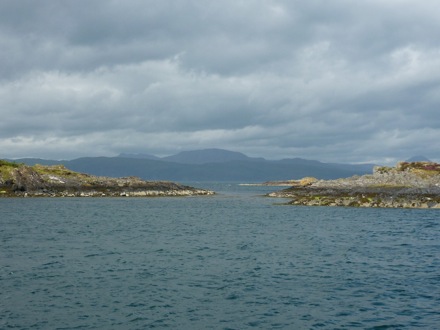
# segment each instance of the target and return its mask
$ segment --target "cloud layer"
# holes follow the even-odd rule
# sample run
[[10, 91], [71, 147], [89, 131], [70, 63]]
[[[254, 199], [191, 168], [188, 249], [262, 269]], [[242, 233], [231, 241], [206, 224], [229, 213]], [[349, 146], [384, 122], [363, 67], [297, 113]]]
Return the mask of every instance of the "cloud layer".
[[0, 143], [0, 157], [21, 157], [72, 158], [82, 156], [113, 155], [123, 152], [143, 152], [165, 155], [184, 150], [216, 147], [240, 151], [252, 156], [275, 158], [299, 157], [341, 162], [392, 162], [420, 154], [439, 161], [440, 115], [440, 3], [428, 0], [417, 4], [403, 0], [356, 2], [346, 0], [305, 2], [265, 0], [249, 1], [147, 1], [143, 0], [107, 1], [10, 1], [0, 3]]

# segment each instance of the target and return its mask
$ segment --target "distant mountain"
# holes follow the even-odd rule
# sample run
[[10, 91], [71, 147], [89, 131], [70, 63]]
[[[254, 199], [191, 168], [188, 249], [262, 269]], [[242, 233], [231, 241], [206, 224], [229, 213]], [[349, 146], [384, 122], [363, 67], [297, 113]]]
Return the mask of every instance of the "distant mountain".
[[218, 149], [212, 148], [213, 149], [208, 149], [188, 151], [184, 151], [174, 155], [161, 158], [165, 161], [180, 163], [185, 164], [197, 164], [220, 163], [234, 161], [236, 161], [265, 160], [262, 158], [252, 158], [245, 155], [239, 152], [230, 151], [222, 149]]
[[144, 159], [153, 159], [158, 160], [161, 158], [154, 155], [142, 153], [122, 153], [117, 156], [123, 158]]
[[406, 162], [431, 162], [431, 160], [430, 160], [424, 156], [418, 155], [419, 156], [414, 156], [406, 160]]
[[113, 158], [98, 157], [94, 158], [82, 158], [67, 162], [65, 166], [73, 170], [103, 176], [138, 176], [147, 180], [197, 181], [227, 181], [256, 182], [274, 180], [295, 179], [299, 179], [306, 176], [312, 176], [325, 179], [332, 179], [351, 176], [355, 174], [362, 174], [365, 172], [353, 171], [339, 168], [319, 162], [316, 165], [306, 164], [283, 163], [275, 161], [233, 161], [221, 163], [193, 164], [183, 164], [172, 162], [141, 159]]
[[[57, 161], [37, 159], [20, 159], [15, 161], [30, 165], [39, 164], [49, 165], [62, 164], [71, 170], [101, 176], [117, 177], [136, 176], [146, 180], [165, 180], [185, 182], [198, 181], [262, 182], [279, 180], [298, 179], [308, 176], [312, 176], [321, 179], [332, 179], [348, 177], [355, 175], [360, 175], [372, 172], [373, 165], [328, 164], [317, 161], [298, 158], [271, 161], [260, 158], [251, 158], [243, 154], [216, 149], [210, 149], [197, 152], [185, 152], [177, 155], [172, 162], [169, 157], [162, 159], [154, 159], [119, 157], [92, 157], [80, 158], [68, 161]], [[193, 156], [192, 161], [189, 156]]]

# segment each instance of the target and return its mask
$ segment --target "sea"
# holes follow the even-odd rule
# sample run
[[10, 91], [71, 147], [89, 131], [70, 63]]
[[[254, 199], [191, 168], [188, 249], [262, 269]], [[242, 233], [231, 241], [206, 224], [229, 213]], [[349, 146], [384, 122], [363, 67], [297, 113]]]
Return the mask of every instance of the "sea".
[[266, 193], [280, 188], [273, 187], [243, 186], [236, 183], [189, 183], [195, 187], [217, 190], [217, 195], [203, 197], [111, 198], [0, 198], [0, 329], [311, 329], [440, 329], [440, 210], [288, 206], [286, 200], [261, 197]]

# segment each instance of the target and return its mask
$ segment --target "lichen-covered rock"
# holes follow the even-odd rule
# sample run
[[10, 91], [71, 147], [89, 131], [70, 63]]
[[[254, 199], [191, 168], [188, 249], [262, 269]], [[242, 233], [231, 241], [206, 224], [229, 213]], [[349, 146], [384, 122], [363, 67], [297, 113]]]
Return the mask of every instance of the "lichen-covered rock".
[[308, 186], [318, 181], [316, 178], [312, 177], [305, 177], [303, 178], [299, 181], [299, 184], [302, 186]]
[[418, 162], [416, 163], [398, 163], [395, 168], [383, 167], [376, 167], [372, 175], [356, 176], [349, 178], [333, 180], [318, 180], [306, 185], [296, 185], [284, 190], [267, 195], [271, 197], [292, 198], [290, 204], [299, 205], [305, 205], [367, 207], [440, 208], [440, 164], [427, 162]]
[[0, 161], [0, 197], [22, 196], [25, 197], [37, 196], [66, 197], [113, 197], [117, 196], [136, 197], [170, 196], [184, 196], [207, 195], [215, 194], [214, 192], [182, 185], [173, 182], [159, 181], [144, 181], [137, 177], [115, 178], [91, 176], [87, 174], [75, 172], [68, 169], [61, 165], [51, 166], [40, 166], [42, 165], [29, 166]]

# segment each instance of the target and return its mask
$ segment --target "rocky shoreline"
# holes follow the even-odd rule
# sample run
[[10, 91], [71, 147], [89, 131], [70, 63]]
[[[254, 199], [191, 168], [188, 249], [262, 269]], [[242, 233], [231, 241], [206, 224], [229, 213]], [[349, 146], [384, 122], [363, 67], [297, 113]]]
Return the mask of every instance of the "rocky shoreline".
[[393, 167], [376, 167], [372, 175], [356, 176], [349, 178], [334, 180], [317, 180], [313, 178], [305, 178], [294, 183], [290, 188], [268, 194], [267, 197], [278, 197], [292, 199], [287, 204], [296, 205], [319, 206], [371, 207], [392, 208], [427, 208], [440, 209], [440, 164], [428, 162], [422, 162], [408, 163], [402, 162]]
[[145, 181], [135, 177], [117, 178], [99, 177], [72, 171], [66, 168], [62, 165], [50, 166], [40, 166], [42, 165], [29, 166], [2, 161], [0, 159], [0, 197], [168, 197], [191, 196], [201, 196], [214, 195], [213, 191], [205, 190], [187, 186], [172, 182], [162, 181]]

